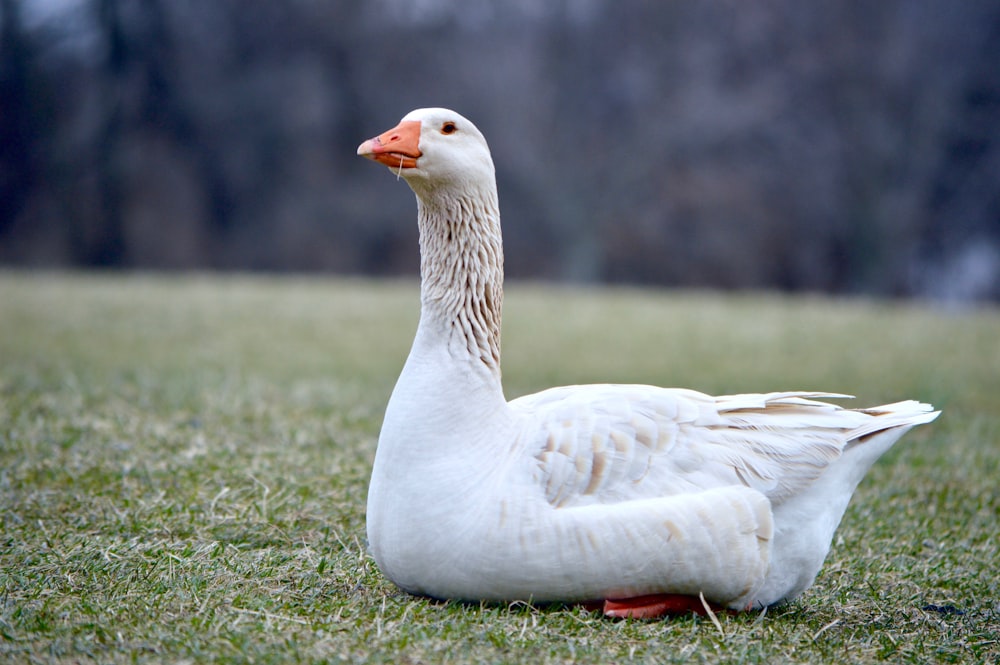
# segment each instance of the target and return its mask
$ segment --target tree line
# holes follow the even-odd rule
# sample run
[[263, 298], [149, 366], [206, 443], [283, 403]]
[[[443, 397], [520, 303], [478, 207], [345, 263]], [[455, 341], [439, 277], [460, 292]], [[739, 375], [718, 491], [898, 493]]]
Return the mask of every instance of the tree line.
[[498, 172], [509, 276], [522, 278], [726, 288], [756, 288], [1000, 301], [1000, 4], [983, 0], [849, 0], [683, 3], [599, 0], [489, 2], [485, 0], [0, 0], [0, 263], [7, 266], [302, 271], [410, 275], [417, 265], [412, 195], [354, 155], [356, 146], [418, 106], [450, 106], [477, 122], [490, 142]]

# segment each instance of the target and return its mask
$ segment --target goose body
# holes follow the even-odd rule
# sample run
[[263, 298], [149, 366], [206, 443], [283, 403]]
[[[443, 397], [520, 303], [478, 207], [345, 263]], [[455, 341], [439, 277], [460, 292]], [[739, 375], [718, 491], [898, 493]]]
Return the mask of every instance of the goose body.
[[397, 127], [360, 145], [358, 153], [385, 165], [408, 182], [417, 197], [421, 255], [421, 315], [413, 346], [387, 406], [374, 463], [367, 505], [367, 530], [371, 553], [386, 576], [407, 592], [446, 599], [564, 601], [626, 600], [661, 594], [697, 596], [732, 610], [766, 606], [798, 596], [815, 579], [854, 489], [871, 465], [912, 426], [934, 420], [939, 412], [912, 400], [868, 409], [848, 409], [820, 400], [846, 396], [824, 393], [790, 392], [712, 397], [695, 391], [639, 385], [562, 386], [507, 402], [501, 385], [500, 350], [503, 260], [494, 166], [484, 137], [469, 120], [448, 109], [419, 109], [405, 116]]

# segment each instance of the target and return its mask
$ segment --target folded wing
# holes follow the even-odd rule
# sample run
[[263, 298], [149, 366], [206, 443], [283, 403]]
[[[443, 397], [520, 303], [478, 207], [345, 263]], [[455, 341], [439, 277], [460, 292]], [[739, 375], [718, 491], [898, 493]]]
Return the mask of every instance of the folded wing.
[[511, 407], [525, 415], [522, 442], [538, 461], [538, 479], [550, 504], [561, 507], [614, 503], [687, 493], [728, 486], [743, 486], [759, 491], [775, 505], [814, 481], [853, 439], [875, 431], [907, 423], [923, 414], [933, 418], [927, 406], [911, 402], [865, 410], [851, 410], [816, 399], [849, 397], [830, 393], [791, 392], [713, 397], [694, 391], [637, 385], [588, 385], [553, 389], [511, 401]]

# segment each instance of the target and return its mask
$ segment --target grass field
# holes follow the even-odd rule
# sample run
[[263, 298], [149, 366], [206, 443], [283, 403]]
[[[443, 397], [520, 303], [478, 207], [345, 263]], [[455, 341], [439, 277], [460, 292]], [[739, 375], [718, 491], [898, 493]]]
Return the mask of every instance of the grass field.
[[294, 279], [0, 274], [0, 661], [73, 663], [526, 662], [536, 663], [719, 662], [769, 663], [1000, 662], [1000, 311], [943, 311], [921, 306], [812, 298], [509, 286], [505, 311], [504, 366], [508, 398], [556, 384], [583, 382], [643, 382], [721, 392], [816, 389], [857, 394], [861, 405], [916, 397], [945, 409], [939, 421], [913, 431], [876, 465], [857, 492], [818, 581], [798, 602], [762, 613], [718, 617], [720, 626], [696, 616], [651, 622], [607, 621], [576, 607], [484, 606], [434, 602], [403, 595], [383, 578], [365, 550], [364, 512], [367, 481], [383, 409], [416, 328], [416, 283]]

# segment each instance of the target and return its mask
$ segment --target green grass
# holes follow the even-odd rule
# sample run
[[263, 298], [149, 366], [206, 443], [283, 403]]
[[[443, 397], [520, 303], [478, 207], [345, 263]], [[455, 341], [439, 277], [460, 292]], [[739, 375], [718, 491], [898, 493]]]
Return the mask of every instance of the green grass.
[[873, 469], [856, 494], [818, 581], [800, 600], [762, 615], [720, 616], [722, 634], [709, 620], [691, 617], [651, 622], [609, 622], [576, 607], [484, 606], [433, 602], [402, 594], [383, 578], [365, 550], [364, 499], [382, 411], [413, 336], [417, 313], [416, 284], [349, 280], [0, 274], [0, 661], [73, 663], [518, 662], [546, 663], [707, 662], [1000, 662], [1000, 544], [1000, 314], [996, 310], [948, 312], [920, 306], [812, 298], [509, 286], [505, 314], [505, 379], [509, 397], [560, 383], [613, 381], [685, 386], [712, 392], [816, 389], [854, 393], [864, 405], [918, 397], [945, 409], [942, 418], [911, 433]]

